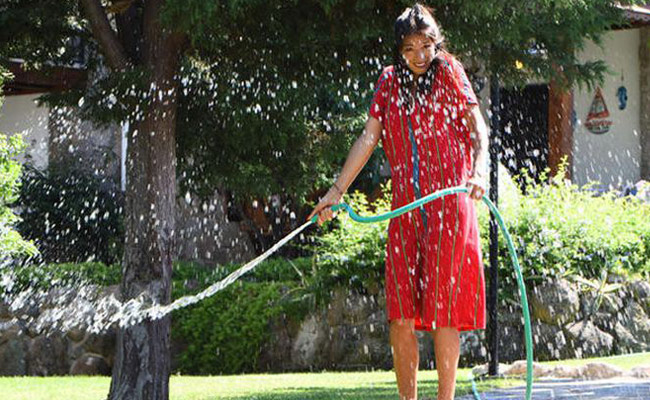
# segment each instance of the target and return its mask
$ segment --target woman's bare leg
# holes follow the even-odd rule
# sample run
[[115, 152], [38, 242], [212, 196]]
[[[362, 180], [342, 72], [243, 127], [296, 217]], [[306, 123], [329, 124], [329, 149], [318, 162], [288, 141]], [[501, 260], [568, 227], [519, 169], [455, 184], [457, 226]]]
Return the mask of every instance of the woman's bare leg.
[[455, 391], [456, 375], [460, 351], [459, 331], [455, 328], [444, 327], [433, 330], [434, 347], [436, 363], [436, 367], [438, 375], [438, 400], [453, 400]]
[[390, 340], [393, 351], [393, 358], [400, 400], [417, 400], [417, 371], [419, 363], [419, 355], [417, 338], [415, 334], [414, 324], [414, 320], [409, 319], [407, 320], [395, 320], [390, 323]]

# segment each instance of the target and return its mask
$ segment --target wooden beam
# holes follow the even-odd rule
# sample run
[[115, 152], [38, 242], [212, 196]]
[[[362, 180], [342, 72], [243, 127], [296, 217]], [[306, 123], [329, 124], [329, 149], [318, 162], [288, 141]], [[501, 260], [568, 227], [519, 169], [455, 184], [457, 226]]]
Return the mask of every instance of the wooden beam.
[[84, 70], [57, 66], [51, 67], [46, 67], [42, 70], [25, 70], [20, 62], [10, 62], [8, 68], [10, 72], [14, 75], [14, 79], [5, 83], [4, 91], [6, 95], [18, 95], [68, 90], [83, 85], [87, 78], [87, 72]]

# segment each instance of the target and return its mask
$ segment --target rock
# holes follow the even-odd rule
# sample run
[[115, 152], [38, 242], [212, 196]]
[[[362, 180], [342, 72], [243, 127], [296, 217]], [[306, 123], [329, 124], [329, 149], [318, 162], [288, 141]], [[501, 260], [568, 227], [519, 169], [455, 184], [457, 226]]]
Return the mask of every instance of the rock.
[[559, 359], [568, 357], [570, 352], [566, 345], [567, 345], [567, 340], [563, 331], [560, 327], [543, 323], [544, 322], [534, 322], [531, 328], [533, 339], [533, 345], [536, 359], [543, 361]]
[[10, 311], [10, 306], [9, 304], [5, 302], [0, 300], [0, 320], [9, 319], [13, 317], [13, 315]]
[[[473, 368], [472, 369], [472, 373], [475, 377], [487, 375], [488, 371], [488, 364], [486, 363], [484, 364], [478, 365]], [[498, 370], [499, 373], [502, 374], [504, 369], [510, 368], [509, 367], [509, 366], [505, 364], [499, 363]]]
[[619, 321], [622, 326], [629, 331], [632, 337], [637, 341], [643, 344], [643, 348], [640, 350], [646, 350], [650, 349], [650, 320], [639, 303], [631, 301], [623, 311], [619, 315]]
[[555, 378], [566, 379], [577, 379], [581, 377], [581, 371], [580, 367], [560, 365], [553, 368], [549, 375]]
[[615, 335], [616, 325], [616, 319], [611, 317], [617, 314], [617, 312], [597, 312], [590, 317], [591, 321], [601, 330], [608, 333]]
[[617, 347], [619, 351], [632, 352], [642, 352], [648, 347], [647, 343], [638, 340], [626, 327], [622, 325], [620, 321], [616, 321], [616, 324], [614, 329], [613, 334], [616, 339]]
[[67, 332], [66, 331], [66, 335], [71, 341], [76, 342], [80, 342], [85, 339], [86, 335], [86, 333], [84, 330], [77, 328], [73, 329], [72, 329]]
[[615, 377], [623, 376], [623, 370], [619, 368], [606, 363], [598, 362], [591, 362], [579, 368], [580, 372], [580, 378], [589, 380], [602, 379], [607, 379]]
[[72, 364], [69, 371], [69, 375], [102, 375], [106, 376], [111, 374], [111, 368], [106, 359], [104, 359], [101, 355], [89, 353], [85, 353]]
[[487, 350], [485, 346], [485, 330], [476, 330], [472, 331], [460, 332], [460, 356], [463, 365], [474, 365], [485, 361], [487, 354]]
[[580, 299], [577, 292], [571, 284], [567, 280], [559, 279], [554, 281], [547, 281], [536, 287], [530, 292], [530, 302], [532, 309], [533, 318], [551, 325], [559, 325], [575, 321], [577, 313], [580, 307]]
[[636, 367], [630, 370], [628, 374], [630, 376], [640, 379], [646, 379], [650, 378], [650, 366], [639, 366], [641, 367]]
[[27, 374], [27, 350], [30, 339], [20, 331], [22, 330], [15, 323], [13, 327], [6, 327], [0, 336], [0, 368], [0, 376], [18, 376]]
[[638, 280], [630, 284], [630, 289], [632, 296], [636, 302], [642, 305], [643, 310], [646, 314], [650, 315], [650, 282], [642, 280]]
[[35, 338], [31, 341], [28, 348], [27, 363], [28, 366], [27, 371], [27, 375], [38, 376], [65, 375], [69, 369], [69, 364], [70, 360], [66, 357], [66, 344], [63, 337], [59, 335], [51, 335], [49, 336], [43, 335]]
[[598, 329], [591, 321], [579, 321], [566, 326], [567, 337], [569, 345], [573, 348], [574, 356], [578, 358], [589, 356], [599, 356], [610, 355], [614, 342], [613, 336]]
[[[527, 364], [526, 360], [518, 360], [512, 364], [499, 369], [501, 373], [507, 376], [525, 376], [527, 373]], [[533, 377], [541, 377], [548, 376], [554, 368], [543, 365], [539, 363], [533, 362]]]
[[116, 333], [115, 329], [111, 329], [100, 334], [89, 334], [83, 343], [83, 347], [87, 353], [92, 353], [99, 354], [111, 361], [116, 345]]
[[294, 341], [291, 352], [291, 357], [294, 364], [295, 365], [300, 368], [311, 368], [316, 360], [315, 357], [319, 349], [321, 348], [326, 337], [326, 333], [322, 329], [319, 319], [315, 316], [311, 315], [303, 322]]

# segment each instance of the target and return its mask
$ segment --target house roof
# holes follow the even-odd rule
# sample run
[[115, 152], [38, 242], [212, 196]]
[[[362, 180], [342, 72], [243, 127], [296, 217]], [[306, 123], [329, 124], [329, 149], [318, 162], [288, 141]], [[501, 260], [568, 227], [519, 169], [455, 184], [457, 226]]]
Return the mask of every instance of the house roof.
[[626, 19], [630, 23], [631, 27], [637, 27], [641, 26], [650, 25], [650, 4], [646, 4], [644, 5], [635, 5], [623, 6], [619, 5], [618, 7], [624, 11]]
[[87, 77], [87, 72], [83, 69], [55, 66], [46, 71], [24, 70], [22, 60], [11, 60], [7, 66], [10, 72], [14, 75], [14, 79], [4, 84], [3, 91], [3, 95], [16, 95], [42, 93], [53, 91], [61, 91], [77, 87], [85, 82]]

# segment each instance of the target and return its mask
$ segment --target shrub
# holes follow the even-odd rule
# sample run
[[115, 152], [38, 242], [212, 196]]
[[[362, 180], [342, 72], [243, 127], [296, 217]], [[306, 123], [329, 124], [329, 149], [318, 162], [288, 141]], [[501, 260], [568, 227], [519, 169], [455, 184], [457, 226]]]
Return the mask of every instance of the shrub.
[[64, 166], [52, 165], [45, 173], [31, 168], [24, 179], [18, 203], [22, 209], [21, 213], [22, 221], [18, 226], [19, 231], [26, 237], [35, 241], [43, 257], [46, 263], [69, 262], [100, 261], [106, 264], [111, 264], [119, 261], [122, 253], [123, 234], [122, 219], [122, 194], [111, 185], [97, 177], [82, 171], [74, 171]]
[[[564, 180], [564, 170], [545, 184], [536, 184], [528, 178], [528, 194], [522, 195], [517, 186], [503, 173], [501, 179], [499, 209], [514, 240], [525, 281], [533, 282], [548, 276], [571, 276], [588, 279], [601, 279], [606, 274], [627, 275], [631, 274], [648, 276], [650, 272], [650, 206], [634, 198], [620, 197], [615, 193], [595, 194], [588, 186], [580, 188]], [[314, 281], [318, 282], [317, 291], [325, 300], [334, 285], [340, 284], [363, 290], [373, 289], [383, 284], [386, 224], [357, 224], [344, 215], [335, 220], [336, 228], [328, 230], [317, 238], [313, 249], [317, 266]], [[503, 299], [518, 297], [511, 261], [504, 238], [499, 234], [500, 295]], [[354, 208], [361, 214], [383, 213], [390, 209], [388, 201], [390, 197], [386, 185], [383, 198], [370, 205], [363, 194], [356, 193], [349, 197]], [[489, 250], [489, 210], [483, 204], [477, 204], [481, 241], [486, 269]]]
[[185, 344], [185, 348], [179, 355], [177, 371], [187, 374], [230, 374], [256, 371], [257, 362], [262, 345], [270, 339], [270, 324], [274, 319], [283, 314], [291, 318], [299, 318], [305, 311], [304, 303], [292, 301], [288, 294], [296, 286], [296, 282], [236, 282], [220, 293], [186, 309], [180, 310], [174, 313], [172, 334], [173, 338]]
[[[181, 344], [182, 350], [178, 357], [177, 371], [187, 374], [230, 374], [256, 371], [261, 346], [271, 338], [270, 323], [281, 315], [285, 315], [291, 320], [301, 321], [308, 309], [308, 304], [303, 296], [301, 277], [306, 275], [312, 264], [310, 259], [305, 258], [296, 260], [273, 259], [268, 260], [221, 292], [194, 305], [174, 312], [172, 320], [172, 336], [174, 341]], [[198, 292], [211, 284], [223, 278], [241, 266], [232, 264], [211, 269], [198, 264], [185, 262], [175, 264], [173, 279], [173, 297], [178, 298], [184, 295]]]
[[24, 143], [20, 135], [8, 136], [0, 134], [0, 262], [3, 264], [17, 258], [28, 256], [33, 256], [38, 253], [34, 245], [31, 241], [24, 240], [14, 227], [20, 220], [9, 207], [16, 201], [20, 187], [20, 178], [22, 170], [21, 164], [17, 161], [17, 157], [22, 153], [25, 147]]
[[[336, 285], [348, 285], [353, 289], [363, 292], [367, 290], [375, 292], [381, 287], [384, 275], [384, 264], [387, 226], [388, 221], [374, 224], [361, 224], [354, 221], [344, 212], [341, 217], [338, 217], [326, 231], [315, 238], [315, 244], [311, 246], [314, 253], [316, 267], [314, 274], [310, 277], [312, 292], [316, 297], [317, 303], [322, 304], [326, 303], [332, 288]], [[382, 187], [382, 196], [371, 204], [363, 193], [357, 192], [346, 196], [344, 200], [354, 208], [357, 213], [363, 215], [384, 213], [390, 211], [390, 182]]]
[[[551, 276], [563, 276], [598, 280], [604, 276], [614, 274], [623, 276], [636, 275], [648, 276], [650, 272], [650, 206], [633, 197], [620, 197], [615, 191], [599, 195], [590, 190], [593, 184], [580, 188], [564, 179], [564, 170], [562, 170], [546, 184], [536, 184], [528, 178], [528, 195], [522, 195], [514, 185], [506, 183], [500, 189], [500, 210], [515, 243], [525, 279], [533, 282]], [[500, 235], [499, 246], [499, 263], [507, 284], [514, 285], [511, 263], [504, 238]], [[488, 233], [488, 209], [481, 206], [479, 213], [483, 250], [486, 257], [489, 246]]]

